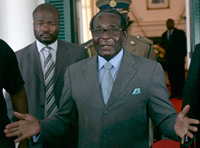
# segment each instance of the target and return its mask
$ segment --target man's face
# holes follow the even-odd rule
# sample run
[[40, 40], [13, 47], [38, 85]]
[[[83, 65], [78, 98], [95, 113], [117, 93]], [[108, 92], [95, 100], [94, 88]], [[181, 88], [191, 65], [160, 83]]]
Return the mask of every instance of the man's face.
[[56, 41], [58, 37], [59, 29], [59, 16], [55, 13], [51, 13], [39, 11], [40, 12], [36, 12], [36, 14], [34, 16], [34, 24], [33, 22], [34, 30], [34, 34], [37, 40], [46, 45], [48, 45]]
[[169, 30], [173, 29], [175, 25], [174, 21], [170, 20], [169, 19], [166, 23], [167, 29]]
[[121, 50], [126, 39], [126, 31], [120, 30], [118, 32], [116, 35], [112, 35], [110, 34], [106, 31], [101, 35], [96, 35], [94, 32], [94, 30], [100, 29], [121, 29], [120, 21], [118, 16], [111, 14], [102, 14], [98, 16], [97, 16], [94, 21], [93, 32], [92, 32], [94, 44], [95, 49], [98, 54], [99, 55], [103, 57], [107, 60], [109, 60], [117, 54], [118, 54], [120, 50]]

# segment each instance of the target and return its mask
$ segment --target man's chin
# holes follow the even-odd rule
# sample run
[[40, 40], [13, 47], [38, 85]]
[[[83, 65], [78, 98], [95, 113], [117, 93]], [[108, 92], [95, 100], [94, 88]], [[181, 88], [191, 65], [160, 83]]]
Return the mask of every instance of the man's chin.
[[52, 40], [45, 40], [47, 39], [43, 40], [45, 39], [41, 40], [42, 43], [46, 45], [52, 44], [54, 41]]
[[103, 53], [98, 55], [100, 56], [107, 60], [108, 62], [113, 56], [109, 53]]

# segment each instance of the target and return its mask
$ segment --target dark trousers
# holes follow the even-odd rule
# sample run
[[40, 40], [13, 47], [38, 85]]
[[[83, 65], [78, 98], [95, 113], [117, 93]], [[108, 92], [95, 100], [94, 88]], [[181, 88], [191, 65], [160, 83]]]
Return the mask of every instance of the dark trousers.
[[[182, 97], [183, 95], [183, 91], [185, 79], [185, 72], [184, 63], [184, 59], [178, 59], [176, 60], [172, 60], [168, 62], [167, 63], [167, 70], [170, 84], [171, 88], [171, 94], [174, 96], [178, 97]], [[181, 61], [178, 61], [179, 60]]]

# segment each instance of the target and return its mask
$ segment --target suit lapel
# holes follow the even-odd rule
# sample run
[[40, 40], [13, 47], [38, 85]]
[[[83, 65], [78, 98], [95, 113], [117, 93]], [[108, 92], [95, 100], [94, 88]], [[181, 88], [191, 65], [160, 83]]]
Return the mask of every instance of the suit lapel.
[[136, 73], [136, 70], [133, 66], [136, 64], [135, 61], [131, 55], [125, 51], [124, 50], [124, 55], [116, 78], [111, 92], [110, 98], [109, 98], [107, 106], [108, 108], [114, 104], [114, 103], [123, 92], [134, 77]]
[[66, 58], [69, 54], [70, 53], [66, 52], [67, 48], [65, 44], [64, 46], [60, 40], [58, 40], [58, 46], [56, 56], [56, 60], [55, 73], [55, 77], [54, 81], [56, 85], [56, 83], [58, 78], [65, 62], [67, 58]]
[[36, 74], [42, 83], [43, 85], [44, 83], [43, 73], [42, 70], [40, 60], [39, 54], [37, 49], [36, 42], [34, 42], [31, 47], [29, 51], [28, 58], [29, 60], [30, 58], [30, 65], [33, 65], [34, 70]]
[[91, 58], [87, 64], [87, 67], [88, 65], [86, 72], [85, 70], [84, 76], [87, 82], [87, 85], [89, 90], [92, 95], [92, 99], [96, 99], [95, 100], [100, 107], [103, 108], [105, 107], [105, 104], [104, 104], [100, 88], [98, 75], [97, 66], [97, 56], [95, 56]]

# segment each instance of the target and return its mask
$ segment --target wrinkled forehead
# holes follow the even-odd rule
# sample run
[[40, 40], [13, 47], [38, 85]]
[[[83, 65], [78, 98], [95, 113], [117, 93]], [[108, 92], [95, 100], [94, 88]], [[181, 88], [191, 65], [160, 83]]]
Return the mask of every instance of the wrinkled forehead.
[[35, 21], [59, 21], [59, 15], [55, 14], [57, 13], [43, 11], [39, 11], [34, 14], [33, 19]]
[[120, 19], [118, 15], [106, 13], [103, 13], [99, 15], [95, 18], [94, 23], [94, 28], [99, 27], [120, 27]]

